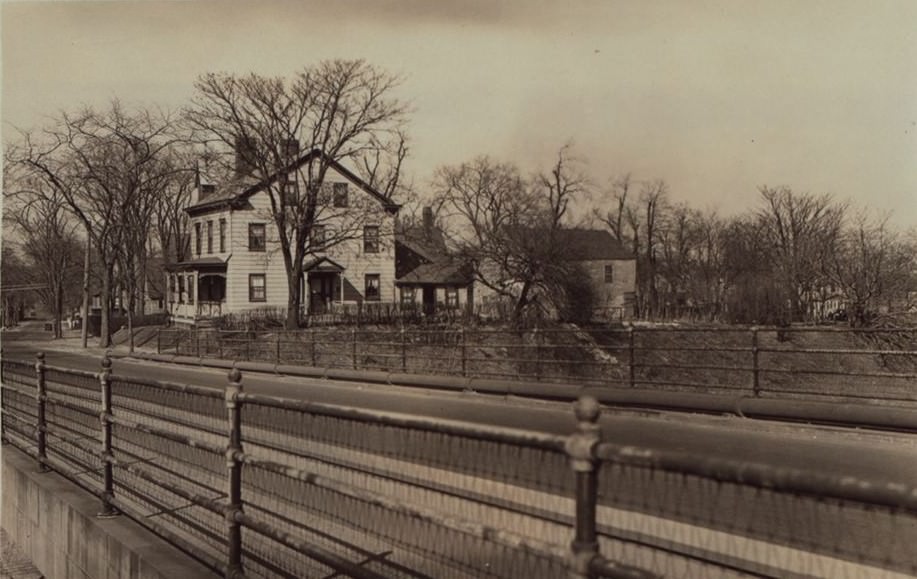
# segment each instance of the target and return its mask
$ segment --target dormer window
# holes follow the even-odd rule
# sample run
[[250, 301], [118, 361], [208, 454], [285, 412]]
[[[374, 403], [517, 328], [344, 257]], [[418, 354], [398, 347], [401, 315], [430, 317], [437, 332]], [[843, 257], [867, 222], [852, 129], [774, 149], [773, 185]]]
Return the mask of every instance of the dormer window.
[[200, 190], [201, 194], [201, 199], [212, 194], [215, 193], [216, 187], [214, 184], [201, 184]]

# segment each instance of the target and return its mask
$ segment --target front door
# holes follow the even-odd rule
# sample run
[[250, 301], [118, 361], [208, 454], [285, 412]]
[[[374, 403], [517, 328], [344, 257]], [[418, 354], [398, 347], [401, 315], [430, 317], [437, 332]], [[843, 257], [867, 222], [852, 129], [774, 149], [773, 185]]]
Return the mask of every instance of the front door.
[[309, 276], [309, 310], [310, 314], [321, 314], [327, 312], [335, 298], [335, 282], [336, 274], [321, 274], [311, 273]]
[[423, 312], [427, 315], [432, 315], [435, 313], [436, 301], [436, 294], [435, 287], [427, 286], [423, 286]]

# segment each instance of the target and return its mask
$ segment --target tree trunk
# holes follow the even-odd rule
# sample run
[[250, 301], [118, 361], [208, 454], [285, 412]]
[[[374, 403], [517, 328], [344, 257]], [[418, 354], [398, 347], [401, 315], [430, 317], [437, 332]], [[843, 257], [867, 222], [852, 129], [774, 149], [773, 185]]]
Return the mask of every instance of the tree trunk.
[[288, 270], [288, 302], [287, 313], [284, 328], [288, 330], [294, 330], [299, 328], [300, 308], [302, 301], [300, 282], [302, 278], [302, 270], [301, 265]]
[[101, 297], [101, 312], [100, 339], [99, 343], [100, 347], [107, 348], [111, 346], [111, 333], [110, 324], [112, 301], [111, 297], [112, 291], [112, 285], [113, 269], [111, 265], [105, 265], [103, 268], [103, 275]]
[[57, 287], [55, 289], [55, 301], [54, 308], [55, 312], [54, 327], [54, 333], [55, 339], [61, 339], [63, 336], [62, 329], [63, 307], [63, 280], [59, 279], [56, 283]]
[[86, 246], [84, 256], [83, 280], [82, 284], [81, 329], [81, 344], [83, 348], [88, 348], [88, 327], [90, 292], [90, 277], [91, 255], [91, 240], [87, 234]]
[[132, 303], [130, 308], [129, 306], [127, 313], [128, 331], [128, 342], [129, 352], [132, 353], [134, 352], [134, 344], [133, 321], [133, 305]]

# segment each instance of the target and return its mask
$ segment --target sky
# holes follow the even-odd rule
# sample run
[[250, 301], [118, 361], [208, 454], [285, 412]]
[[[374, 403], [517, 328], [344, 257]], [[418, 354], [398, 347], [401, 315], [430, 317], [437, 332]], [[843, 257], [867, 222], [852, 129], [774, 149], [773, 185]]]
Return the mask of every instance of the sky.
[[258, 1], [149, 0], [90, 2], [2, 2], [2, 138], [11, 139], [13, 127], [36, 128], [59, 111], [86, 104], [104, 106], [113, 96], [133, 105], [179, 107], [189, 102], [197, 75], [220, 71], [284, 76], [327, 58], [362, 58], [404, 78], [397, 95], [411, 103], [411, 156], [405, 170], [423, 190], [437, 166], [458, 164], [482, 154], [517, 164], [526, 172], [547, 168], [560, 146], [571, 141], [598, 189], [625, 172], [640, 180], [665, 179], [675, 200], [730, 215], [758, 204], [758, 187], [786, 185], [799, 192], [830, 193], [849, 203], [889, 212], [894, 224], [917, 227], [917, 3], [911, 0], [752, 1], [502, 1], [430, 2], [423, 0]]

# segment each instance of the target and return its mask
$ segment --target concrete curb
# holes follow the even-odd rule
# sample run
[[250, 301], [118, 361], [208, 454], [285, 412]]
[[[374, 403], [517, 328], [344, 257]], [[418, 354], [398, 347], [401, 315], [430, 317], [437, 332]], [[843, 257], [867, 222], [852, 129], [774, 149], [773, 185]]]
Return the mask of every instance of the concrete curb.
[[585, 394], [596, 397], [603, 404], [618, 407], [736, 415], [740, 417], [863, 427], [888, 430], [917, 432], [917, 410], [885, 406], [800, 399], [755, 398], [750, 392], [731, 395], [684, 392], [667, 392], [643, 389], [613, 388], [556, 383], [538, 383], [373, 371], [307, 367], [269, 363], [201, 358], [163, 354], [135, 353], [133, 358], [186, 365], [229, 369], [235, 367], [245, 371], [328, 380], [389, 385], [456, 392], [469, 391], [504, 396], [513, 396], [558, 401], [572, 401]]

